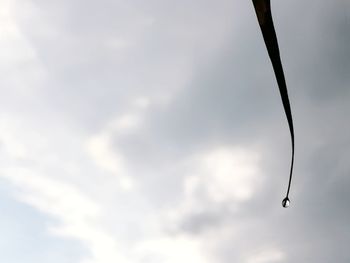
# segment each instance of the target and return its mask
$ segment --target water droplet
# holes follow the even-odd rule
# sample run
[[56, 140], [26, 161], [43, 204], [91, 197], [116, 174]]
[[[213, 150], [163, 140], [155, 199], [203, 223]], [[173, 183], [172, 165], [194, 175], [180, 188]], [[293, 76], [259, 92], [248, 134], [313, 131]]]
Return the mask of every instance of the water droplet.
[[290, 201], [288, 197], [287, 197], [285, 198], [284, 198], [282, 202], [282, 206], [285, 208], [288, 208], [290, 204]]

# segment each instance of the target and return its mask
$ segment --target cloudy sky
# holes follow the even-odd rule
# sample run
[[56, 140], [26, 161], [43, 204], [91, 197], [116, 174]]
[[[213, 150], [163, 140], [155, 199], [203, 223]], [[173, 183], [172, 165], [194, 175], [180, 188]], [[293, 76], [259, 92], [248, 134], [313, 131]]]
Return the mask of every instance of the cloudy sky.
[[296, 143], [295, 173], [290, 196], [291, 208], [283, 209], [280, 204], [287, 187], [290, 156], [290, 140], [287, 124], [272, 70], [257, 22], [251, 1], [229, 0], [212, 1], [124, 0], [82, 1], [0, 0], [0, 262], [17, 263], [233, 263], [350, 262], [350, 223], [350, 123], [350, 2], [346, 0], [272, 1], [275, 24], [279, 39], [295, 123]]

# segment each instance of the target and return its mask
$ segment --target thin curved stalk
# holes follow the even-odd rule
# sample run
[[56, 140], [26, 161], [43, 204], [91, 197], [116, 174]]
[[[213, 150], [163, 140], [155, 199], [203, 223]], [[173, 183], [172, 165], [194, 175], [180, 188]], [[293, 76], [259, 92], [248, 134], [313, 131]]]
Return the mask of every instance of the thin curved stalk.
[[[291, 137], [292, 149], [292, 154], [289, 180], [286, 197], [283, 203], [289, 203], [289, 198], [288, 200], [290, 190], [293, 170], [294, 162], [294, 156], [295, 146], [293, 121], [292, 116], [288, 94], [287, 88], [282, 65], [280, 56], [278, 43], [272, 17], [271, 10], [270, 0], [253, 0], [255, 10], [262, 33], [267, 50], [271, 61], [278, 85], [283, 105], [289, 126], [290, 133]], [[286, 207], [285, 205], [282, 206]]]

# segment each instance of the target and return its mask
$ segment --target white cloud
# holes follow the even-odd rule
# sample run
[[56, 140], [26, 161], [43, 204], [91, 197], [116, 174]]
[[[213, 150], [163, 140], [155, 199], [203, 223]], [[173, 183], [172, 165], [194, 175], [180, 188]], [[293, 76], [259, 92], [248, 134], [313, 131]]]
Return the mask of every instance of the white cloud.
[[100, 215], [100, 206], [78, 188], [71, 184], [54, 179], [47, 175], [41, 175], [36, 172], [29, 169], [14, 168], [0, 169], [0, 176], [6, 179], [15, 185], [18, 190], [16, 196], [19, 201], [28, 204], [42, 212], [57, 220], [57, 224], [50, 223], [49, 228], [50, 233], [59, 236], [71, 238], [78, 240], [89, 249], [91, 255], [85, 258], [89, 258], [82, 262], [97, 263], [108, 263], [117, 262], [124, 263], [129, 262], [122, 255], [122, 250], [113, 235], [108, 234], [105, 229], [101, 228], [98, 222]]
[[15, 16], [18, 9], [16, 1], [0, 1], [0, 25], [1, 23], [0, 32], [0, 68], [2, 72], [1, 89], [7, 89], [9, 88], [14, 89], [28, 97], [33, 95], [33, 91], [38, 89], [41, 85], [42, 81], [46, 78], [46, 72], [38, 57], [36, 50], [28, 39], [23, 33], [19, 27]]
[[285, 257], [284, 253], [280, 250], [276, 248], [265, 248], [263, 249], [262, 249], [253, 253], [253, 255], [248, 257], [247, 263], [273, 263], [282, 262], [285, 258]]
[[[230, 147], [219, 146], [209, 150], [199, 152], [193, 156], [188, 157], [184, 162], [185, 164], [186, 175], [183, 182], [184, 195], [178, 205], [164, 210], [163, 212], [164, 220], [168, 225], [170, 231], [178, 231], [180, 226], [189, 219], [194, 218], [193, 224], [196, 224], [196, 216], [201, 215], [205, 216], [207, 215], [220, 216], [220, 210], [224, 207], [228, 208], [232, 212], [237, 212], [241, 204], [253, 197], [255, 192], [264, 181], [263, 173], [259, 172], [260, 160], [260, 156], [256, 149], [252, 148]], [[220, 229], [230, 229], [224, 225], [216, 224], [212, 222], [216, 227], [216, 232]], [[210, 227], [206, 229], [210, 231]]]
[[0, 43], [1, 47], [0, 52], [1, 63], [7, 64], [9, 63], [20, 62], [26, 60], [35, 58], [35, 53], [33, 49], [29, 47], [27, 42], [17, 25], [16, 21], [14, 18], [14, 5], [9, 1], [1, 1], [0, 21], [2, 25], [0, 29]]
[[53, 179], [52, 177], [40, 175], [36, 172], [29, 169], [23, 168], [10, 167], [6, 169], [1, 169], [1, 176], [7, 179], [14, 184], [20, 189], [20, 200], [25, 203], [29, 204], [41, 211], [51, 215], [61, 217], [65, 223], [75, 223], [81, 221], [91, 220], [95, 219], [98, 214], [98, 206], [78, 189], [72, 185]]
[[259, 154], [249, 149], [223, 147], [219, 147], [209, 151], [200, 153], [193, 158], [188, 163], [189, 169], [189, 173], [184, 182], [185, 192], [188, 199], [198, 198], [198, 193], [204, 193], [205, 197], [212, 202], [217, 203], [221, 203], [227, 201], [238, 203], [252, 198], [257, 187], [262, 181], [262, 176], [259, 172]]
[[[11, 118], [2, 116], [0, 120], [0, 141], [5, 147], [6, 152], [11, 154], [0, 168], [0, 177], [5, 179], [13, 185], [14, 198], [21, 202], [29, 205], [43, 214], [48, 216], [48, 231], [53, 235], [77, 240], [90, 251], [81, 262], [98, 263], [105, 263], [116, 262], [125, 263], [130, 262], [122, 255], [124, 251], [120, 246], [114, 235], [110, 234], [107, 228], [100, 225], [101, 216], [105, 214], [98, 197], [86, 189], [80, 184], [75, 183], [74, 179], [79, 178], [79, 174], [75, 174], [73, 178], [64, 174], [57, 174], [52, 167], [56, 162], [52, 163], [52, 157], [57, 157], [62, 172], [70, 170], [72, 163], [68, 160], [61, 157], [66, 153], [60, 151], [56, 144], [60, 144], [61, 140], [67, 142], [66, 138], [57, 136], [55, 141], [40, 142], [48, 136], [43, 130], [39, 137], [34, 133], [21, 129], [21, 125]], [[70, 145], [70, 150], [74, 150], [77, 154], [81, 154], [80, 150]], [[21, 165], [21, 161], [27, 161], [30, 165]], [[52, 155], [51, 149], [59, 151]], [[81, 169], [83, 164], [79, 163]], [[62, 149], [67, 150], [68, 146]]]
[[177, 263], [182, 262], [201, 263], [205, 263], [210, 262], [206, 254], [202, 245], [202, 241], [197, 238], [185, 235], [169, 236], [164, 235], [157, 238], [151, 238], [143, 242], [138, 245], [135, 250], [138, 256], [138, 262], [143, 262], [147, 263], [156, 262]]
[[130, 110], [123, 114], [122, 114], [106, 124], [101, 131], [96, 134], [89, 137], [85, 144], [88, 153], [95, 163], [102, 169], [115, 176], [119, 179], [121, 188], [128, 192], [135, 187], [135, 182], [129, 174], [127, 167], [127, 165], [122, 153], [118, 151], [117, 147], [113, 147], [118, 141], [118, 137], [137, 130], [142, 124], [142, 120], [146, 109], [150, 104], [150, 99], [146, 97], [140, 97], [132, 101]]
[[90, 137], [86, 143], [86, 147], [89, 154], [98, 167], [107, 172], [115, 176], [119, 181], [120, 187], [126, 191], [131, 190], [134, 186], [134, 182], [130, 176], [128, 175], [124, 159], [121, 153], [118, 152], [111, 147], [112, 143], [111, 134], [105, 131], [97, 135]]
[[12, 126], [12, 122], [9, 120], [7, 116], [1, 115], [0, 116], [0, 142], [4, 148], [5, 150], [9, 155], [10, 156], [14, 158], [23, 158], [28, 156], [28, 153], [26, 148], [21, 141], [21, 137], [16, 134], [11, 126]]
[[226, 200], [231, 200], [239, 202], [250, 199], [253, 195], [258, 182], [261, 176], [258, 169], [258, 163], [259, 157], [257, 153], [252, 151], [238, 148], [226, 148], [218, 148], [206, 153], [201, 153], [195, 165], [194, 175], [189, 177], [185, 183], [189, 194], [193, 193], [199, 187], [204, 187], [210, 199], [215, 202], [222, 202]]

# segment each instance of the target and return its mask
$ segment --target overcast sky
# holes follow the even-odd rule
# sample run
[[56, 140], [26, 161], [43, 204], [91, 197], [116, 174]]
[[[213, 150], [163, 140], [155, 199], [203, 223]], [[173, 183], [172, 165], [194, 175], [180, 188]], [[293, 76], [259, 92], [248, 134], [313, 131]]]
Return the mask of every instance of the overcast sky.
[[290, 157], [290, 136], [278, 90], [251, 1], [231, 0], [208, 1], [130, 0], [81, 1], [0, 0], [0, 262], [13, 263], [254, 263], [330, 262], [350, 263], [350, 135], [350, 2], [346, 0], [272, 1], [273, 13], [281, 50], [295, 124], [296, 143], [295, 172], [290, 195], [291, 207], [282, 209], [281, 201], [285, 194], [288, 181]]

